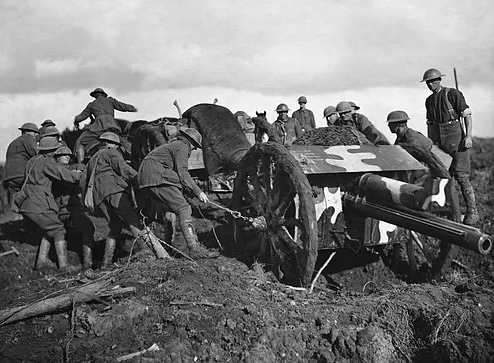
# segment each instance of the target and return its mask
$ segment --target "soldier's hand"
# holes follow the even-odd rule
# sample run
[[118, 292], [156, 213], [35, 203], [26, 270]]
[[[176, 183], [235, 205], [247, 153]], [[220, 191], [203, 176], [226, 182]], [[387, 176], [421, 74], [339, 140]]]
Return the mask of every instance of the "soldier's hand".
[[204, 192], [201, 192], [198, 196], [198, 198], [201, 202], [206, 203], [210, 202], [209, 201], [209, 198], [207, 196]]
[[473, 144], [472, 137], [470, 136], [465, 136], [465, 138], [463, 140], [463, 144], [464, 148], [469, 149], [471, 148]]
[[79, 122], [75, 120], [74, 119], [73, 125], [74, 123], [74, 127], [78, 130], [79, 130]]

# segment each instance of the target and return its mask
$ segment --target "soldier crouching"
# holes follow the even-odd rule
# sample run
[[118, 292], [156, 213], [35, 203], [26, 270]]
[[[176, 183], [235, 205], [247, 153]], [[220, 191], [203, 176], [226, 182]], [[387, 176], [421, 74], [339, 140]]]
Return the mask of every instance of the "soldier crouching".
[[71, 171], [56, 163], [53, 152], [61, 146], [56, 137], [45, 137], [40, 142], [38, 149], [39, 154], [29, 160], [26, 169], [26, 176], [24, 184], [14, 200], [22, 215], [35, 223], [44, 233], [39, 248], [35, 269], [40, 270], [53, 267], [48, 257], [51, 241], [54, 241], [58, 261], [59, 269], [64, 272], [75, 272], [78, 268], [68, 263], [67, 243], [65, 237], [66, 231], [63, 224], [58, 215], [59, 209], [52, 192], [52, 184], [54, 180], [63, 181], [70, 183], [78, 183], [81, 173], [77, 171]]

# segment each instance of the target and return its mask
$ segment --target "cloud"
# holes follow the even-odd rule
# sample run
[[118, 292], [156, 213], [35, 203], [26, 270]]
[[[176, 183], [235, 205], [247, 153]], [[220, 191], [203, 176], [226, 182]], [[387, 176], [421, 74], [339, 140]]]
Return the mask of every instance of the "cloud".
[[203, 86], [228, 88], [273, 94], [284, 92], [320, 92], [397, 86], [414, 87], [427, 67], [437, 67], [450, 75], [453, 67], [458, 68], [463, 85], [469, 85], [473, 82], [494, 85], [494, 28], [492, 15], [494, 6], [490, 0], [477, 0], [474, 12], [470, 3], [451, 4], [445, 0], [432, 2], [428, 1], [389, 2], [379, 1], [312, 1], [301, 6], [299, 1], [270, 2], [262, 1], [185, 1], [166, 4], [156, 0], [115, 2], [107, 0], [93, 2], [44, 0], [23, 2], [5, 1], [0, 6], [1, 53], [6, 60], [0, 68], [3, 78], [0, 90], [4, 94], [37, 92], [72, 91], [98, 85], [124, 90], [183, 89]]

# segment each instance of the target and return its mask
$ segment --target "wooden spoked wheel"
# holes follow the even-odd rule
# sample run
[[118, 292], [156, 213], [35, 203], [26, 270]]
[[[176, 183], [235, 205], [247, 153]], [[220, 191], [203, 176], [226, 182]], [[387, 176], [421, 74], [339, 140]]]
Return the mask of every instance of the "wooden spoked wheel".
[[266, 221], [266, 227], [258, 232], [261, 238], [259, 255], [261, 259], [275, 267], [274, 271], [284, 282], [296, 285], [307, 286], [311, 280], [317, 257], [317, 241], [318, 237], [316, 215], [310, 185], [298, 163], [285, 147], [276, 143], [267, 142], [253, 146], [242, 159], [239, 165], [233, 193], [233, 204], [235, 209], [242, 210], [242, 214], [255, 218], [263, 216]]

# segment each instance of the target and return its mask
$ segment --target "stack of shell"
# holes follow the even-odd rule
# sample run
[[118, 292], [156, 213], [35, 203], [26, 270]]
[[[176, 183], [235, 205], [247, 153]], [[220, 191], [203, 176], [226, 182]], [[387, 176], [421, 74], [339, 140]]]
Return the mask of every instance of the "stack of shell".
[[369, 144], [370, 142], [366, 139], [364, 135], [352, 127], [348, 126], [332, 126], [326, 127], [318, 128], [305, 132], [303, 136], [295, 141], [293, 145], [318, 145], [328, 147], [342, 145], [356, 145]]

